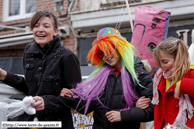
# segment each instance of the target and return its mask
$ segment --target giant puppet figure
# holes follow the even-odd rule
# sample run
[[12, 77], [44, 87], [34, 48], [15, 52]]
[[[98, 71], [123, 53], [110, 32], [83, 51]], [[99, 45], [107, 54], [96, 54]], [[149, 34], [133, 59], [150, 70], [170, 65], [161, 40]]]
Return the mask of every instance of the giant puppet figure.
[[166, 10], [160, 8], [144, 7], [138, 6], [140, 7], [136, 7], [135, 12], [135, 16], [134, 29], [131, 42], [134, 45], [138, 52], [137, 54], [142, 58], [142, 60], [148, 59], [149, 62], [154, 71], [156, 67], [152, 54], [153, 49], [157, 46], [158, 43], [167, 38], [168, 28], [169, 21], [170, 17], [170, 12]]

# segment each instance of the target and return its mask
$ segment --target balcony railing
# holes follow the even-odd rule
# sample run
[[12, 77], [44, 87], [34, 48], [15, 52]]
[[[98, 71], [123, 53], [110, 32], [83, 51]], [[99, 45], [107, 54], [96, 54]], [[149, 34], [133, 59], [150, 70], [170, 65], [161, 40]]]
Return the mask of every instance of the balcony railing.
[[[121, 7], [127, 4], [124, 2], [127, 0], [76, 0], [76, 1], [72, 7], [71, 10], [70, 14], [78, 13], [95, 11], [107, 9], [111, 8], [120, 7]], [[147, 4], [156, 2], [169, 1], [173, 1], [171, 0], [128, 0], [129, 5], [132, 6], [136, 5]], [[80, 7], [78, 9], [77, 6], [79, 3]], [[77, 2], [78, 1], [80, 2]]]
[[[117, 6], [117, 5], [123, 5], [125, 3], [125, 0], [102, 0], [102, 4], [101, 5], [104, 6], [104, 5], [114, 5]], [[131, 4], [131, 3], [139, 3], [139, 2], [142, 2], [145, 1], [145, 0], [128, 0], [129, 4]], [[148, 0], [146, 0], [147, 2]], [[149, 0], [150, 2], [151, 0]], [[152, 1], [153, 1], [153, 0]]]
[[[120, 6], [125, 5], [126, 0], [102, 0], [101, 7], [102, 8], [112, 7], [116, 7]], [[167, 0], [128, 0], [128, 3], [131, 5], [141, 4], [148, 3], [156, 2], [165, 1], [169, 1]]]

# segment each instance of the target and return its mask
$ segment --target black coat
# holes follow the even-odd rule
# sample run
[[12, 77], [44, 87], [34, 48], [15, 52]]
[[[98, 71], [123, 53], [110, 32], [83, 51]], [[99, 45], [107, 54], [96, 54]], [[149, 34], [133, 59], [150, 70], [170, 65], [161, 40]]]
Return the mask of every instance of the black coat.
[[[104, 92], [100, 99], [100, 100], [103, 104], [103, 105], [97, 100], [93, 100], [90, 104], [89, 108], [87, 112], [88, 113], [92, 111], [94, 111], [93, 115], [94, 119], [93, 129], [139, 129], [140, 125], [140, 122], [145, 122], [150, 121], [154, 119], [154, 107], [151, 103], [150, 105], [147, 109], [143, 110], [139, 108], [134, 107], [127, 110], [121, 111], [121, 122], [117, 122], [111, 123], [108, 120], [105, 115], [106, 113], [107, 112], [112, 110], [119, 111], [124, 108], [125, 108], [126, 103], [124, 99], [123, 98], [123, 92], [121, 79], [121, 75], [120, 73], [117, 77], [113, 71], [111, 71], [108, 78], [107, 83], [105, 87]], [[137, 96], [140, 97], [144, 96], [148, 98], [152, 99], [153, 93], [152, 94], [153, 84], [152, 79], [149, 74], [144, 68], [144, 66], [142, 62], [137, 58], [135, 60], [135, 70], [141, 85], [147, 88], [141, 88], [138, 84], [133, 84], [132, 86]], [[80, 99], [71, 98], [67, 97], [63, 97], [64, 99], [63, 104], [70, 108], [71, 107], [75, 108], [76, 107], [79, 100]], [[81, 102], [81, 103], [77, 111], [81, 113], [84, 113], [85, 106], [85, 102]]]
[[[3, 82], [29, 95], [34, 96], [40, 96], [44, 99], [45, 107], [44, 111], [39, 111], [35, 114], [39, 121], [62, 121], [62, 129], [73, 129], [72, 115], [69, 108], [56, 104], [51, 106], [47, 106], [48, 103], [52, 103], [52, 98], [57, 99], [57, 101], [61, 101], [59, 97], [62, 88], [67, 88], [69, 89], [74, 87], [77, 83], [81, 81], [81, 75], [79, 63], [78, 58], [69, 50], [60, 44], [61, 40], [57, 35], [52, 41], [47, 44], [42, 48], [35, 42], [31, 43], [27, 45], [24, 52], [23, 63], [25, 75], [25, 78], [18, 76], [8, 72], [6, 78]], [[34, 116], [30, 116], [26, 117], [26, 116], [21, 116], [16, 120], [32, 120]]]

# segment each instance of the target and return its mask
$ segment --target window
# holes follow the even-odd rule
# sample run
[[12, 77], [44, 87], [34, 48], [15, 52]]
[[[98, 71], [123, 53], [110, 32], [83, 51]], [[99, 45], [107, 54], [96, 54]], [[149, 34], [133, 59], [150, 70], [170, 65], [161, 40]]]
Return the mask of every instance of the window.
[[4, 21], [8, 21], [22, 19], [30, 17], [36, 12], [36, 0], [4, 0], [4, 7], [3, 5], [4, 9]]

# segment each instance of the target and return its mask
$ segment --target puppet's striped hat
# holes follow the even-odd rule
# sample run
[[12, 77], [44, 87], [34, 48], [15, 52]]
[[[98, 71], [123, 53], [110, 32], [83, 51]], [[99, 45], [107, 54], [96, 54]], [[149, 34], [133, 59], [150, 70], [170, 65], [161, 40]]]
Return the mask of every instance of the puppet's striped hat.
[[122, 37], [120, 33], [117, 29], [109, 27], [105, 27], [107, 28], [103, 28], [99, 30], [97, 34], [97, 38], [93, 41], [92, 46], [93, 46], [99, 41], [105, 38], [110, 37], [116, 37], [114, 36], [119, 37], [124, 39], [126, 38]]

